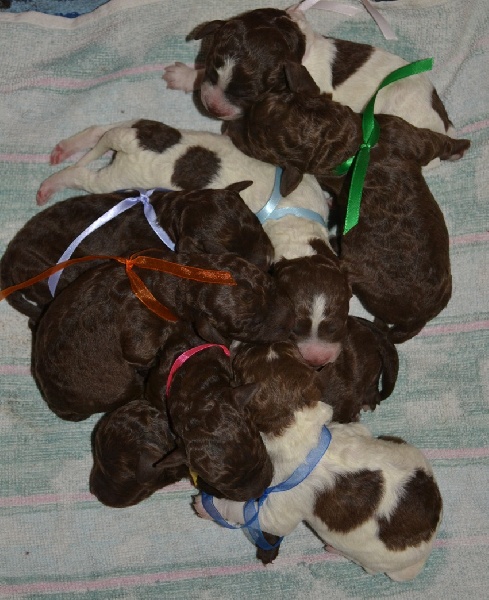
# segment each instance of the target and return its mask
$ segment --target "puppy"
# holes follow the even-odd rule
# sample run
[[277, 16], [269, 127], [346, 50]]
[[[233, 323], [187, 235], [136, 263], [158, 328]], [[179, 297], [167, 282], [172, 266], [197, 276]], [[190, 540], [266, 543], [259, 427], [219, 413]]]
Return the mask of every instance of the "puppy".
[[[247, 182], [230, 185], [226, 190], [171, 191], [154, 191], [149, 199], [159, 223], [172, 241], [176, 243], [175, 249], [179, 252], [205, 252], [214, 254], [234, 252], [267, 271], [273, 257], [273, 247], [255, 215], [248, 208], [237, 193]], [[31, 218], [11, 240], [0, 262], [1, 287], [5, 288], [30, 279], [56, 263], [72, 241], [107, 211], [126, 198], [137, 198], [140, 193], [134, 191], [108, 194], [95, 194], [71, 198], [55, 204]], [[145, 219], [142, 206], [135, 206], [89, 234], [74, 251], [72, 258], [97, 254], [128, 255], [146, 248], [157, 247], [163, 244]], [[46, 279], [13, 294], [7, 300], [13, 307], [36, 321], [44, 308], [52, 299]], [[75, 265], [63, 271], [57, 287], [59, 292], [85, 270], [96, 264], [91, 262]]]
[[[86, 271], [60, 293], [48, 306], [39, 323], [34, 337], [32, 372], [43, 397], [51, 410], [65, 420], [82, 420], [95, 413], [112, 410], [141, 395], [145, 376], [155, 364], [157, 355], [164, 343], [168, 322], [146, 307], [136, 296], [122, 265], [112, 261]], [[270, 341], [289, 337], [294, 321], [294, 314], [290, 301], [279, 292], [272, 279], [253, 265], [232, 254], [215, 255], [179, 254], [173, 258], [180, 265], [230, 272], [237, 285], [204, 283], [161, 272], [141, 269], [138, 275], [152, 295], [178, 318], [194, 324], [201, 337], [208, 341], [222, 343], [233, 339]], [[169, 251], [153, 251], [151, 256], [168, 260]]]
[[347, 333], [347, 322], [351, 289], [339, 260], [330, 247], [321, 240], [312, 239], [310, 245], [315, 254], [292, 259], [282, 259], [274, 265], [273, 276], [282, 291], [291, 299], [295, 309], [296, 319], [291, 338], [297, 343], [299, 350], [306, 361], [314, 367], [321, 367], [328, 363], [333, 363], [341, 353], [343, 341]]
[[[412, 579], [421, 571], [431, 551], [442, 516], [442, 499], [430, 465], [419, 450], [397, 438], [374, 439], [366, 428], [357, 423], [344, 424], [330, 423], [333, 409], [318, 399], [316, 388], [305, 387], [297, 394], [285, 368], [282, 380], [289, 382], [272, 391], [267, 383], [258, 389], [247, 406], [259, 428], [274, 468], [272, 487], [287, 480], [324, 438], [329, 445], [307, 476], [287, 491], [265, 494], [258, 511], [258, 526], [267, 533], [266, 539], [273, 541], [292, 532], [301, 521], [306, 521], [324, 542], [371, 573], [383, 572], [396, 581]], [[243, 524], [243, 504], [222, 499], [214, 499], [214, 507], [228, 522]], [[236, 356], [233, 365], [241, 381], [254, 381], [256, 363], [252, 352], [248, 347], [242, 360]], [[273, 375], [279, 371], [280, 358], [269, 351], [267, 365]], [[264, 562], [270, 562], [278, 554], [278, 547], [270, 550], [260, 550], [257, 555]], [[199, 495], [194, 504], [197, 513], [204, 518], [210, 518]]]
[[[347, 319], [346, 334], [343, 339], [341, 352], [334, 363], [327, 364], [318, 372], [323, 385], [323, 402], [332, 406], [333, 410], [332, 421], [346, 423], [359, 420], [361, 410], [374, 410], [378, 404], [392, 394], [397, 378], [399, 366], [398, 354], [386, 331], [367, 320], [351, 316]], [[381, 380], [381, 389], [378, 388]]]
[[[105, 193], [117, 188], [132, 187], [150, 188], [160, 186], [178, 189], [223, 188], [237, 181], [253, 179], [252, 185], [245, 189], [241, 187], [241, 196], [252, 212], [257, 213], [264, 208], [274, 189], [277, 169], [243, 154], [227, 137], [207, 132], [181, 131], [155, 121], [139, 120], [107, 126], [93, 126], [59, 143], [52, 152], [51, 163], [57, 164], [80, 150], [92, 149], [75, 164], [48, 177], [41, 185], [37, 194], [37, 204], [43, 204], [55, 193], [67, 188], [82, 189], [94, 193]], [[304, 209], [315, 214], [316, 220], [289, 212], [281, 219], [265, 218], [263, 225], [273, 244], [276, 258], [292, 258], [312, 253], [308, 243], [309, 239], [317, 237], [328, 243], [328, 231], [324, 224], [328, 222], [328, 206], [324, 199], [324, 194], [314, 177], [307, 176], [297, 190], [286, 198], [278, 198], [278, 209]], [[110, 150], [116, 151], [114, 161], [97, 172], [87, 169], [88, 163]]]
[[174, 434], [170, 430], [166, 409], [160, 410], [142, 396], [102, 416], [94, 428], [92, 439], [93, 465], [90, 473], [89, 484], [90, 490], [104, 505], [120, 508], [135, 505], [152, 495], [155, 491], [189, 476], [188, 468], [183, 454], [177, 448]]
[[[422, 175], [421, 168], [437, 157], [444, 160], [462, 156], [470, 144], [470, 140], [456, 140], [428, 129], [416, 128], [400, 118], [388, 115], [377, 115], [381, 138], [372, 150], [363, 188], [359, 223], [339, 239], [339, 255], [353, 292], [372, 315], [393, 326], [392, 339], [396, 344], [410, 339], [445, 307], [451, 295], [451, 279], [447, 230], [443, 215]], [[340, 216], [339, 231], [343, 230], [351, 175], [340, 177], [334, 175], [334, 167], [357, 151], [361, 138], [361, 118], [349, 109], [333, 101], [325, 94], [321, 94], [304, 68], [287, 65], [286, 70], [292, 91], [287, 95], [269, 95], [266, 100], [255, 105], [241, 121], [229, 123], [229, 134], [237, 145], [262, 159], [271, 160], [284, 167], [283, 192], [293, 189], [303, 172], [311, 171], [325, 187], [336, 193]], [[279, 123], [288, 136], [275, 135], [273, 125]], [[268, 118], [271, 122], [266, 134], [258, 125]]]
[[183, 324], [167, 341], [161, 353], [158, 367], [152, 370], [148, 378], [146, 390], [147, 397], [157, 406], [165, 396], [171, 428], [175, 434], [178, 447], [182, 452], [199, 488], [214, 494], [236, 500], [245, 500], [261, 495], [272, 479], [272, 465], [258, 430], [245, 408], [255, 390], [254, 386], [244, 386], [232, 387], [233, 377], [230, 358], [223, 347], [205, 347], [184, 360], [186, 353], [202, 344], [189, 327]]
[[[187, 38], [193, 40], [204, 39], [205, 68], [198, 71], [191, 69], [180, 63], [167, 67], [164, 76], [169, 88], [189, 91], [200, 88], [200, 95], [203, 105], [211, 115], [224, 120], [239, 119], [256, 103], [271, 93], [279, 94], [287, 90], [282, 66], [288, 61], [306, 68], [322, 92], [330, 93], [334, 100], [350, 107], [356, 112], [361, 112], [382, 81], [389, 73], [406, 64], [404, 60], [383, 50], [364, 44], [326, 37], [314, 32], [297, 4], [286, 11], [271, 8], [248, 11], [227, 20], [211, 21], [196, 27]], [[379, 93], [375, 112], [396, 115], [417, 126], [443, 133], [450, 131], [451, 124], [444, 106], [426, 74], [420, 74], [392, 84]]]

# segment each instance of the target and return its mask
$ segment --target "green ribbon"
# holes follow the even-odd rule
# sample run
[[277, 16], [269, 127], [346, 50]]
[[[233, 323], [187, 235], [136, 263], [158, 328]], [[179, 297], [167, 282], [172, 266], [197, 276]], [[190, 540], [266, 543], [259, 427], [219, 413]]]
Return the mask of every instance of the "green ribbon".
[[379, 125], [374, 116], [374, 108], [376, 97], [380, 90], [392, 83], [409, 76], [429, 71], [433, 68], [433, 58], [427, 58], [406, 65], [397, 69], [384, 78], [377, 90], [366, 106], [362, 118], [362, 127], [363, 141], [356, 154], [343, 162], [334, 171], [336, 175], [345, 175], [353, 165], [352, 178], [349, 193], [343, 234], [345, 234], [359, 222], [360, 206], [365, 177], [369, 162], [371, 148], [378, 142], [380, 131]]

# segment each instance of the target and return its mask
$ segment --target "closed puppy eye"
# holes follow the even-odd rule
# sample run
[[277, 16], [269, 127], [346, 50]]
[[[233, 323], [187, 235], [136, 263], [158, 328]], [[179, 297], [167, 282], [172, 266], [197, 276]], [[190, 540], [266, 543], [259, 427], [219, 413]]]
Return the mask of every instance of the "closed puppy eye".
[[212, 85], [216, 85], [218, 81], [219, 77], [217, 71], [214, 69], [210, 69], [206, 74], [206, 78], [209, 80]]
[[295, 324], [293, 331], [294, 334], [298, 336], [303, 336], [309, 334], [312, 326], [312, 321], [308, 317], [304, 319], [298, 319]]

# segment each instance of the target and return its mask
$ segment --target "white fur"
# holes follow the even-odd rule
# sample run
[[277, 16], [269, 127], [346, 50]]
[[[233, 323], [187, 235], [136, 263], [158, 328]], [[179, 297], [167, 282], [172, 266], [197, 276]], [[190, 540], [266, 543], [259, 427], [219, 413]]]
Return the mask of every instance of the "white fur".
[[[45, 204], [52, 195], [66, 188], [79, 189], [94, 193], [108, 193], [116, 190], [135, 187], [147, 189], [158, 187], [180, 189], [173, 185], [171, 180], [176, 160], [192, 146], [199, 145], [215, 152], [221, 160], [221, 167], [218, 174], [207, 187], [214, 188], [223, 188], [238, 181], [253, 180], [253, 185], [239, 193], [253, 212], [258, 212], [270, 197], [275, 177], [275, 167], [247, 156], [237, 149], [228, 137], [209, 132], [182, 130], [182, 139], [162, 154], [142, 149], [138, 142], [136, 131], [132, 126], [136, 121], [130, 121], [109, 126], [93, 126], [59, 143], [52, 152], [51, 163], [58, 164], [77, 152], [92, 147], [78, 162], [52, 175], [41, 184], [37, 196], [37, 204]], [[316, 222], [300, 217], [287, 216], [279, 220], [268, 220], [263, 226], [275, 249], [275, 259], [300, 257], [314, 253], [308, 242], [312, 237], [322, 238], [329, 245], [327, 229]], [[300, 185], [278, 204], [280, 208], [290, 206], [307, 208], [320, 214], [327, 222], [329, 209], [323, 193], [316, 179], [311, 175], [305, 175]], [[117, 153], [111, 164], [97, 171], [88, 169], [86, 165], [113, 149]]]
[[342, 345], [338, 342], [325, 342], [319, 338], [319, 325], [324, 321], [326, 305], [326, 296], [321, 293], [311, 298], [310, 316], [311, 320], [311, 326], [310, 333], [308, 337], [299, 341], [298, 346], [303, 357], [311, 364], [317, 366], [323, 366], [328, 363], [335, 361], [342, 349]]
[[[313, 514], [317, 493], [335, 486], [335, 476], [365, 469], [382, 471], [385, 484], [385, 492], [375, 513], [375, 517], [388, 517], [396, 507], [402, 486], [418, 468], [424, 470], [429, 474], [433, 474], [430, 465], [419, 450], [408, 444], [396, 444], [374, 438], [364, 426], [356, 423], [344, 424], [328, 423], [332, 436], [329, 448], [314, 470], [302, 483], [289, 491], [269, 494], [260, 511], [259, 519], [262, 530], [278, 536], [290, 534], [301, 521], [306, 521], [327, 544], [332, 546], [340, 553], [363, 567], [370, 573], [384, 572], [394, 580], [401, 581], [415, 577], [423, 567], [431, 551], [435, 535], [427, 542], [404, 550], [390, 551], [378, 537], [376, 520], [372, 517], [356, 528], [346, 533], [329, 530], [323, 521]], [[274, 466], [273, 485], [285, 480], [305, 458], [309, 451], [317, 444], [323, 424], [327, 424], [331, 418], [332, 409], [321, 402], [311, 408], [305, 408], [296, 413], [294, 423], [280, 436], [262, 436]], [[224, 518], [234, 523], [243, 523], [243, 504], [222, 499], [214, 499], [215, 506]], [[199, 514], [205, 516], [202, 506]]]

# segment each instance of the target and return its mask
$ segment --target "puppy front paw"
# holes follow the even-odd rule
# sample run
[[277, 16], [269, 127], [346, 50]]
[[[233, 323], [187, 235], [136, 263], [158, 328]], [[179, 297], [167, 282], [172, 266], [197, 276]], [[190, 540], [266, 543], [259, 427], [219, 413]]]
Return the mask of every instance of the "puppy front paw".
[[176, 64], [165, 67], [165, 72], [162, 78], [166, 81], [168, 89], [179, 90], [185, 91], [186, 93], [194, 91], [194, 85], [197, 74], [196, 70], [180, 62], [174, 63]]

